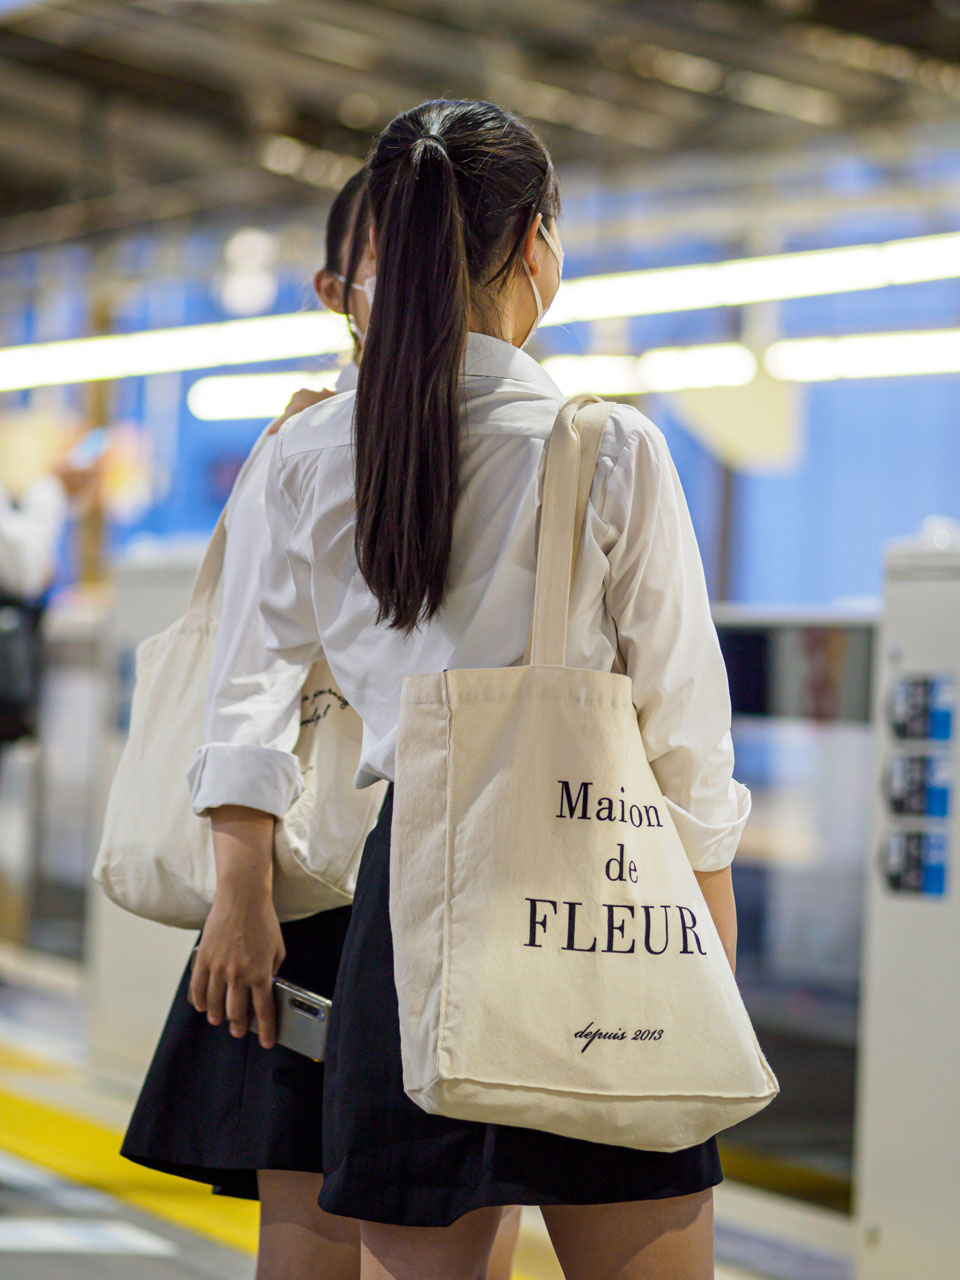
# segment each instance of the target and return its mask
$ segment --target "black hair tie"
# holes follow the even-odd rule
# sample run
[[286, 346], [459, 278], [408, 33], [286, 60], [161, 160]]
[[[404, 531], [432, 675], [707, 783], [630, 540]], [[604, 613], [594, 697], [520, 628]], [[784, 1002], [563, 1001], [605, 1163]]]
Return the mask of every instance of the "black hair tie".
[[431, 142], [435, 143], [440, 148], [444, 155], [448, 156], [446, 144], [442, 136], [432, 132], [423, 134], [417, 139], [417, 143], [424, 144]]

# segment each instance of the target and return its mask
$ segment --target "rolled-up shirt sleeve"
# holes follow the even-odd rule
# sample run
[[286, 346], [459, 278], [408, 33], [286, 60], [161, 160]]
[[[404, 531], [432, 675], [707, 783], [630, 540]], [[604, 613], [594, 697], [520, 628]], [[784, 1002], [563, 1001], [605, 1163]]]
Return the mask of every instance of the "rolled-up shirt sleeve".
[[198, 815], [225, 803], [243, 805], [282, 817], [304, 789], [298, 760], [293, 752], [300, 730], [301, 689], [314, 657], [314, 646], [305, 646], [296, 659], [270, 651], [260, 611], [258, 566], [262, 555], [270, 555], [270, 525], [265, 511], [273, 438], [262, 443], [257, 454], [238, 479], [227, 508], [227, 537], [222, 584], [222, 607], [204, 710], [202, 743], [187, 772], [192, 808]]
[[606, 592], [607, 608], [615, 623], [648, 758], [693, 869], [706, 872], [722, 869], [732, 862], [752, 805], [749, 790], [733, 777], [734, 755], [731, 734], [731, 708], [727, 675], [711, 613], [700, 554], [680, 481], [662, 433], [645, 419], [624, 446], [608, 480], [600, 514], [607, 525], [610, 574]]

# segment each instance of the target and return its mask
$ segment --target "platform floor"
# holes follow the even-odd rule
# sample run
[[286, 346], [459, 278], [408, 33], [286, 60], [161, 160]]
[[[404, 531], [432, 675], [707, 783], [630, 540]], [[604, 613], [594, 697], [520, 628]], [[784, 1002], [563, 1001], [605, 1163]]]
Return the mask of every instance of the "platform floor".
[[[118, 1150], [135, 1092], [86, 1070], [83, 1009], [76, 995], [37, 989], [9, 978], [0, 982], [0, 1274], [6, 1280], [172, 1280], [183, 1277], [253, 1278], [258, 1205], [212, 1194], [205, 1186], [144, 1169], [120, 1158]], [[848, 1254], [849, 1224], [841, 1215], [785, 1202], [786, 1198], [740, 1186], [728, 1177], [715, 1193], [717, 1280], [854, 1280]], [[563, 1280], [536, 1209], [525, 1210], [514, 1280]]]

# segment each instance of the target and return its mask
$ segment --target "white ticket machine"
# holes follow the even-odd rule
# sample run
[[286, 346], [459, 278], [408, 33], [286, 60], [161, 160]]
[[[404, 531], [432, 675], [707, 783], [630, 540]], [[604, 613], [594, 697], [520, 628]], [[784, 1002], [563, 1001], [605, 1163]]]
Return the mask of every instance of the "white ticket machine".
[[866, 885], [855, 1139], [855, 1213], [858, 1229], [857, 1280], [955, 1280], [960, 1273], [960, 828], [957, 687], [960, 680], [960, 525], [939, 519], [927, 521], [920, 538], [891, 545], [887, 553], [883, 619], [875, 656], [874, 698], [877, 735], [874, 838]]

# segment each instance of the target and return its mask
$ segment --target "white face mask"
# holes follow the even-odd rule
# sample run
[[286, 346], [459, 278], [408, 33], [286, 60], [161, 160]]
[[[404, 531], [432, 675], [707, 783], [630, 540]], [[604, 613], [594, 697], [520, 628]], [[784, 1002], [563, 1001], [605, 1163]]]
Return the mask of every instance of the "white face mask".
[[[524, 257], [522, 264], [534, 294], [537, 310], [537, 314], [528, 333], [521, 344], [521, 349], [527, 345], [539, 325], [544, 313], [541, 296], [538, 288]], [[563, 252], [557, 245], [543, 223], [541, 222], [538, 231], [558, 261], [561, 277], [563, 265]]]
[[[372, 309], [376, 280], [376, 275], [367, 278], [361, 283], [352, 283], [351, 288], [363, 292], [367, 298], [368, 306]], [[366, 330], [361, 328], [353, 317], [353, 321], [360, 343], [365, 342]], [[345, 284], [346, 280], [344, 276], [337, 273], [331, 273], [341, 284]]]
[[[374, 275], [369, 277], [361, 283], [352, 283], [351, 288], [359, 290], [364, 293], [368, 301], [368, 305], [372, 307], [376, 281], [376, 276]], [[344, 276], [336, 273], [331, 273], [341, 284], [345, 284], [346, 280]]]

